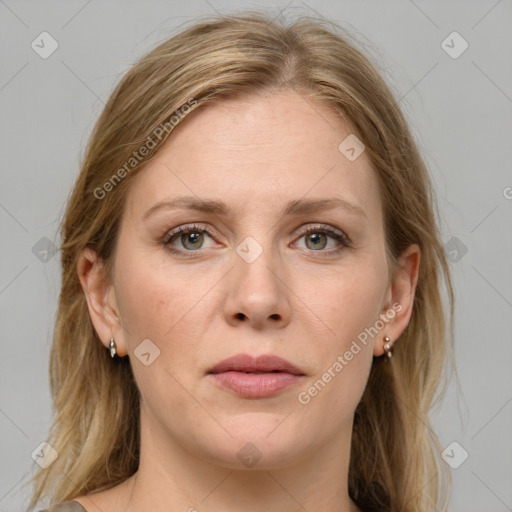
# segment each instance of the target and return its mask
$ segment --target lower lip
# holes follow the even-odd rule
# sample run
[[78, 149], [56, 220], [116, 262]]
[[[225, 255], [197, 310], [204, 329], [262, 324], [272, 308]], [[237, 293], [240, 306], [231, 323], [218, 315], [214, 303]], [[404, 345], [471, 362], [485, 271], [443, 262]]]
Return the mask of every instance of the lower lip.
[[303, 376], [291, 374], [286, 372], [266, 373], [247, 373], [235, 371], [229, 371], [210, 375], [218, 385], [228, 389], [243, 397], [250, 398], [264, 398], [272, 396], [276, 394], [280, 391], [301, 381]]

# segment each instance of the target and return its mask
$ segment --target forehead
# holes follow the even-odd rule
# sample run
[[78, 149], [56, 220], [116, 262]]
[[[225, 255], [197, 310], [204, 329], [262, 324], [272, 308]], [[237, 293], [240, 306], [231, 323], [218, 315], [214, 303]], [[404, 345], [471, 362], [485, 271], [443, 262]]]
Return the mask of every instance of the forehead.
[[169, 198], [185, 195], [189, 196], [222, 198], [239, 215], [248, 210], [277, 207], [287, 202], [301, 198], [338, 197], [359, 205], [371, 215], [378, 221], [380, 200], [375, 173], [365, 152], [351, 162], [338, 148], [351, 133], [347, 124], [334, 112], [324, 104], [293, 92], [281, 92], [266, 96], [253, 96], [219, 101], [190, 113], [172, 132], [164, 148], [134, 179], [127, 198], [130, 210], [137, 215], [164, 197]]

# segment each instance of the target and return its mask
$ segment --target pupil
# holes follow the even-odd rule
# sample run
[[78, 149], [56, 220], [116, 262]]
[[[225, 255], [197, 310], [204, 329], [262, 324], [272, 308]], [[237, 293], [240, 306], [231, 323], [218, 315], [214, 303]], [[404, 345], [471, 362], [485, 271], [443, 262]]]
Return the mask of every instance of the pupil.
[[319, 247], [323, 248], [325, 246], [325, 242], [324, 244], [319, 246], [318, 243], [318, 242], [322, 241], [320, 240], [324, 235], [320, 233], [314, 233], [309, 236], [309, 240], [313, 242], [314, 246], [316, 244], [317, 249]]
[[185, 235], [185, 242], [187, 242], [183, 245], [187, 246], [187, 244], [191, 244], [193, 245], [198, 243], [199, 240], [200, 242], [200, 237], [203, 236], [199, 233], [195, 232], [196, 233], [189, 233]]

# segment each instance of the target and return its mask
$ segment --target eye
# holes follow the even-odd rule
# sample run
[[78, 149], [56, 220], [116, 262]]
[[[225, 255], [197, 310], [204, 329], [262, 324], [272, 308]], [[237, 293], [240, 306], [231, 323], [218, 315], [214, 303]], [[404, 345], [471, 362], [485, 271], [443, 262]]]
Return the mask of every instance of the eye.
[[[306, 249], [317, 252], [326, 252], [330, 253], [339, 251], [346, 247], [350, 247], [350, 241], [347, 236], [342, 232], [334, 229], [328, 226], [319, 225], [315, 226], [309, 226], [301, 231], [299, 240], [305, 237], [305, 245]], [[329, 238], [334, 241], [328, 248]], [[329, 251], [324, 251], [325, 248], [335, 250]]]
[[[167, 234], [162, 242], [166, 249], [175, 254], [190, 254], [215, 245], [212, 237], [214, 234], [208, 227], [195, 224], [191, 225], [180, 226]], [[298, 240], [305, 239], [305, 247], [300, 247], [310, 251], [329, 254], [336, 253], [347, 247], [351, 246], [350, 240], [346, 234], [329, 226], [323, 225], [312, 225], [300, 230]], [[210, 238], [211, 242], [209, 245], [205, 246], [205, 237]]]
[[[167, 234], [163, 243], [172, 252], [178, 253], [181, 252], [193, 252], [203, 248], [203, 244], [205, 239], [205, 235], [211, 238], [211, 233], [207, 228], [194, 225], [190, 226], [181, 226], [172, 231]], [[182, 247], [174, 247], [175, 242], [179, 242]]]

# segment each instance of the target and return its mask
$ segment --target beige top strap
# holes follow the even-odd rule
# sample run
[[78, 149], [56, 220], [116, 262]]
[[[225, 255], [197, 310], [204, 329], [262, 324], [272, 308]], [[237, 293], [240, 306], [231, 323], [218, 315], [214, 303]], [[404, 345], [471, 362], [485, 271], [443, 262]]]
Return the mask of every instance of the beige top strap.
[[68, 501], [60, 503], [51, 506], [47, 509], [42, 510], [38, 512], [87, 512], [85, 508], [80, 504], [76, 501]]

